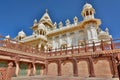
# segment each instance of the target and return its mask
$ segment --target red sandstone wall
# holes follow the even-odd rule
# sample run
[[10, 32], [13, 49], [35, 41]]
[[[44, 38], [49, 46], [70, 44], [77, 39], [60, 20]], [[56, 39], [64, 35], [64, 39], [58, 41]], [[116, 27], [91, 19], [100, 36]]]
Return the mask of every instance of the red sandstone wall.
[[87, 61], [80, 61], [77, 63], [78, 67], [78, 75], [81, 77], [88, 77], [89, 76], [88, 65]]
[[112, 77], [111, 69], [110, 68], [110, 64], [108, 60], [98, 60], [98, 61], [94, 63], [94, 67], [95, 75], [98, 77]]
[[[100, 60], [96, 61], [96, 59], [94, 63], [93, 62], [94, 72], [96, 77], [112, 77], [112, 74], [109, 61], [107, 60]], [[89, 75], [89, 69], [88, 62], [86, 61], [80, 61], [77, 63], [78, 69], [78, 76], [83, 77], [89, 77], [90, 73]], [[66, 61], [62, 63], [61, 66], [61, 75], [64, 76], [74, 76], [73, 71], [73, 63], [69, 61]], [[58, 74], [58, 68], [57, 70], [58, 67], [56, 63], [52, 63], [48, 64], [48, 75], [53, 76], [57, 76]]]
[[73, 76], [73, 66], [72, 62], [66, 62], [61, 64], [62, 70], [62, 76]]
[[48, 75], [53, 76], [57, 76], [58, 75], [57, 68], [57, 64], [55, 63], [50, 63], [48, 66]]

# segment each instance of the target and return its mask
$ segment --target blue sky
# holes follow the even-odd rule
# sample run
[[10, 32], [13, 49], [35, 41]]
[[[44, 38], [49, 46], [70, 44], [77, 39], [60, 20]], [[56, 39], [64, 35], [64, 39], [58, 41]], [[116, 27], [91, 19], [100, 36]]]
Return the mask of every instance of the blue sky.
[[91, 4], [92, 4], [96, 11], [95, 17], [101, 19], [102, 23], [102, 25], [100, 26], [103, 30], [107, 27], [108, 27], [111, 35], [113, 35], [113, 38], [119, 38], [120, 36], [120, 30], [119, 32], [120, 26], [120, 0], [84, 0], [0, 0], [0, 34], [4, 36], [5, 36], [9, 34], [12, 38], [14, 38], [20, 30], [24, 30], [28, 36], [29, 35], [32, 34], [32, 30], [30, 28], [33, 24], [33, 22], [35, 18], [38, 20], [40, 19], [45, 12], [46, 9], [48, 9], [48, 12], [53, 22], [57, 22], [58, 24], [61, 20], [63, 23], [67, 20], [65, 19], [70, 19], [71, 23], [73, 22], [73, 19], [76, 15], [79, 19], [80, 22], [82, 20], [81, 11], [83, 7], [86, 2], [86, 1]]

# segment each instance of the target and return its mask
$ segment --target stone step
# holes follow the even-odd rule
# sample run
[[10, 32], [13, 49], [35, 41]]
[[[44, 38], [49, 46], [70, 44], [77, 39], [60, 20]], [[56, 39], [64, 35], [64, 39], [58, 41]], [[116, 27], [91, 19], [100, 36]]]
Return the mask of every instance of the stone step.
[[58, 77], [44, 76], [26, 76], [24, 77], [12, 77], [12, 80], [119, 80], [119, 78], [103, 78], [91, 77], [87, 78], [79, 77], [68, 77], [62, 76]]

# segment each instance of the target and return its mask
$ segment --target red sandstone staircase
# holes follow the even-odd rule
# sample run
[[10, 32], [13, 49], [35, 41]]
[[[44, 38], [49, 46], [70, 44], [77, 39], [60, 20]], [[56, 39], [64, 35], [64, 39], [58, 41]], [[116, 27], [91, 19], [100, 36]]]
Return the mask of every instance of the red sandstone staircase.
[[40, 76], [34, 76], [28, 77], [30, 76], [26, 77], [13, 77], [12, 80], [120, 80], [117, 78], [99, 78], [93, 77], [89, 78], [75, 77], [67, 77], [63, 76], [57, 77], [43, 76], [42, 77]]

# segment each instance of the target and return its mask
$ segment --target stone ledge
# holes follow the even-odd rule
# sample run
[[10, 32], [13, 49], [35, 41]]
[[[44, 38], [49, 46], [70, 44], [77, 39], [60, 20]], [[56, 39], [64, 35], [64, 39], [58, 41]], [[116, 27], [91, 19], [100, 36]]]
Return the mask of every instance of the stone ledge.
[[102, 78], [92, 77], [88, 78], [78, 77], [72, 77], [60, 76], [56, 77], [46, 76], [29, 76], [31, 77], [27, 76], [23, 77], [22, 76], [20, 77], [13, 77], [12, 80], [119, 80], [119, 78]]

